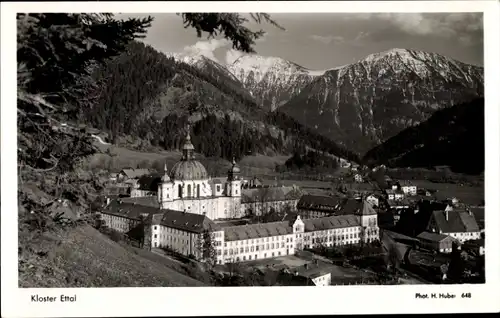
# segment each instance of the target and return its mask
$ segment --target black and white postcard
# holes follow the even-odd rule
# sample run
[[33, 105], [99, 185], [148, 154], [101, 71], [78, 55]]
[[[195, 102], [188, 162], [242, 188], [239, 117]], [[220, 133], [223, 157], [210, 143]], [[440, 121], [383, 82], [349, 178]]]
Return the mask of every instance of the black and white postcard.
[[[169, 316], [494, 312], [498, 311], [499, 277], [499, 130], [498, 1], [286, 2], [120, 2], [2, 3], [2, 317]], [[361, 298], [365, 304], [352, 305]]]

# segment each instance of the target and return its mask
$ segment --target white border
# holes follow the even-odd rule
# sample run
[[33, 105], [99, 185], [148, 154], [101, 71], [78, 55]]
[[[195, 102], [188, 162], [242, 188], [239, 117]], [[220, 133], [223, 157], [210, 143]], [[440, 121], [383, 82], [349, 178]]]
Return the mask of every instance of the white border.
[[[3, 206], [1, 227], [2, 250], [1, 283], [2, 291], [1, 304], [3, 317], [22, 317], [165, 316], [290, 314], [347, 314], [492, 312], [499, 311], [498, 299], [500, 282], [499, 277], [499, 238], [499, 140], [499, 60], [500, 55], [498, 39], [499, 21], [499, 7], [497, 1], [461, 1], [419, 2], [415, 1], [395, 2], [285, 2], [244, 2], [77, 2], [1, 3], [1, 70], [2, 166], [2, 196]], [[16, 36], [15, 12], [121, 12], [126, 13], [175, 12], [398, 12], [484, 12], [485, 74], [487, 149], [485, 183], [487, 231], [486, 246], [486, 285], [365, 286], [325, 287], [310, 288], [305, 292], [302, 287], [266, 288], [262, 287], [244, 288], [143, 288], [139, 290], [130, 288], [74, 289], [18, 289], [17, 268], [17, 240], [16, 115], [16, 67], [15, 58]], [[77, 294], [78, 301], [74, 303], [30, 304], [30, 295], [34, 293], [57, 296], [63, 292], [68, 295]], [[416, 292], [425, 293], [456, 293], [458, 298], [453, 300], [418, 300], [413, 297]], [[460, 295], [465, 292], [472, 294], [472, 299], [461, 299]], [[464, 156], [474, 156], [464, 148]]]

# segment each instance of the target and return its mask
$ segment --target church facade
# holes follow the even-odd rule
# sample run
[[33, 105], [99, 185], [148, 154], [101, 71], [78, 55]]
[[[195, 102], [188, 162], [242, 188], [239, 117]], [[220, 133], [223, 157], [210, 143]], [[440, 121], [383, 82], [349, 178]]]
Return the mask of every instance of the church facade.
[[202, 215], [204, 215], [213, 220], [218, 219], [224, 219], [241, 217], [241, 184], [240, 169], [233, 158], [233, 166], [229, 169], [227, 179], [223, 182], [211, 178], [202, 164], [194, 158], [194, 149], [188, 132], [182, 149], [183, 153], [181, 160], [175, 164], [169, 172], [166, 166], [163, 176], [159, 185], [157, 194], [159, 204], [161, 209], [173, 210]]

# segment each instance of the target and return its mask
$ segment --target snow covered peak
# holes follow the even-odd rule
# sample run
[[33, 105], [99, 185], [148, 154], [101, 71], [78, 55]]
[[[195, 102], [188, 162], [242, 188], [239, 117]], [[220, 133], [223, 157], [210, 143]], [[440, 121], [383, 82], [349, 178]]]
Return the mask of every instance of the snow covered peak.
[[326, 70], [311, 70], [292, 62], [279, 57], [263, 56], [255, 54], [250, 54], [246, 55], [243, 55], [238, 58], [231, 64], [228, 67], [231, 72], [237, 76], [242, 74], [254, 73], [260, 80], [264, 78], [266, 74], [271, 73], [287, 78], [298, 75], [316, 76], [320, 76], [324, 74]]

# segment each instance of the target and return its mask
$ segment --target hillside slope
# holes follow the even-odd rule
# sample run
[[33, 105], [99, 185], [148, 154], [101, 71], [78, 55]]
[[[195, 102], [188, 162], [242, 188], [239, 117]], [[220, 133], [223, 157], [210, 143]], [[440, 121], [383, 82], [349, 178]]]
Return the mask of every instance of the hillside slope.
[[437, 110], [468, 101], [483, 96], [483, 68], [462, 63], [438, 54], [404, 49], [393, 49], [385, 52], [373, 54], [358, 62], [327, 72], [317, 78], [284, 106], [280, 110], [321, 134], [355, 151], [362, 153], [393, 136], [405, 128], [415, 125], [427, 119]]
[[165, 265], [145, 258], [111, 240], [90, 226], [86, 225], [71, 229], [45, 233], [34, 241], [20, 237], [19, 270], [19, 288], [57, 288], [80, 287], [168, 287], [183, 286], [188, 287], [203, 286], [203, 283], [192, 278], [179, 273]]
[[480, 98], [468, 103], [458, 105], [435, 112], [428, 120], [416, 126], [408, 128], [366, 153], [363, 160], [368, 163], [384, 164], [395, 167], [429, 167], [443, 165], [449, 166], [453, 171], [458, 172], [477, 174], [484, 171], [485, 150], [484, 111], [484, 99]]

